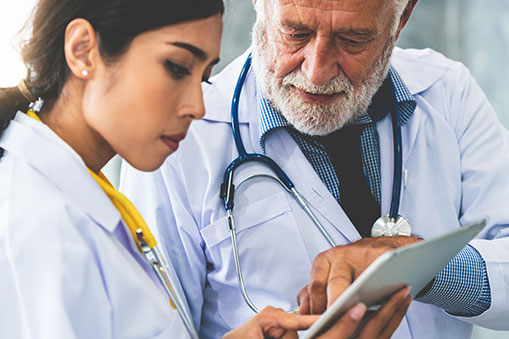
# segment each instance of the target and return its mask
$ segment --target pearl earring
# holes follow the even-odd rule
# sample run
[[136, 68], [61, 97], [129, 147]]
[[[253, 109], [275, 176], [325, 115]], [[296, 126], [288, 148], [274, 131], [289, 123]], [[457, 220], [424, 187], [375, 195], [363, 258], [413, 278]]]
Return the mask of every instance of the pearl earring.
[[81, 71], [81, 75], [85, 77], [87, 77], [89, 73], [86, 69], [84, 69]]

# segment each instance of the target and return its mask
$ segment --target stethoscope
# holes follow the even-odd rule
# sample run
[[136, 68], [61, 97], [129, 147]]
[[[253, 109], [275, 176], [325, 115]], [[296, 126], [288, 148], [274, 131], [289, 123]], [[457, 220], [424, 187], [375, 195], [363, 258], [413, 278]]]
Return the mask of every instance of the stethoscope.
[[[243, 297], [248, 306], [257, 314], [259, 310], [248, 296], [243, 277], [239, 257], [235, 223], [233, 214], [235, 185], [233, 183], [234, 171], [247, 162], [259, 162], [265, 164], [275, 173], [276, 177], [266, 174], [256, 174], [249, 176], [236, 185], [238, 188], [247, 181], [256, 177], [264, 177], [276, 181], [290, 193], [306, 213], [331, 247], [337, 246], [330, 235], [320, 223], [302, 196], [296, 189], [294, 184], [286, 174], [270, 157], [257, 153], [247, 153], [240, 134], [238, 111], [241, 92], [251, 65], [251, 55], [249, 55], [242, 69], [235, 88], [231, 109], [231, 124], [233, 136], [239, 156], [229, 164], [224, 173], [223, 183], [221, 184], [220, 197], [223, 201], [227, 216], [227, 222], [230, 233], [235, 264], [239, 286]], [[394, 138], [394, 179], [391, 205], [389, 214], [381, 217], [374, 223], [371, 233], [372, 237], [384, 236], [411, 235], [411, 228], [408, 220], [398, 214], [400, 199], [402, 175], [402, 142], [401, 129], [397, 122], [397, 117], [399, 112], [396, 104], [393, 104], [395, 113], [391, 114]], [[393, 87], [393, 103], [396, 101]]]

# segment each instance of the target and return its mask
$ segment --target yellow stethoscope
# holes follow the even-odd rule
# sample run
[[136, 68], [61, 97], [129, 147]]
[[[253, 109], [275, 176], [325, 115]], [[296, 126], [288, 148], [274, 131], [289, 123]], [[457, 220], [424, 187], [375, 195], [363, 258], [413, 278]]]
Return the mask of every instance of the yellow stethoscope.
[[[96, 181], [107, 195], [120, 213], [132, 236], [140, 252], [147, 262], [153, 269], [166, 292], [169, 298], [171, 306], [176, 309], [192, 339], [199, 339], [199, 335], [193, 323], [191, 314], [186, 309], [181, 299], [172, 286], [176, 286], [175, 282], [172, 278], [167, 262], [158, 247], [155, 239], [145, 222], [135, 207], [125, 196], [115, 189], [105, 176], [101, 173], [97, 174], [88, 169], [90, 174]], [[44, 101], [40, 98], [30, 104], [30, 108], [27, 115], [41, 122], [42, 122], [38, 115], [43, 105]]]

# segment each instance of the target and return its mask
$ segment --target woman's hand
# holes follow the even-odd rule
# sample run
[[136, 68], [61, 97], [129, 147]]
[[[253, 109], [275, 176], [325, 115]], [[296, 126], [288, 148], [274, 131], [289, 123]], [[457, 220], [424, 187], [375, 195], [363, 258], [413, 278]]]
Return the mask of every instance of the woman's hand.
[[[358, 304], [354, 306], [344, 315], [340, 319], [336, 324], [319, 338], [324, 339], [335, 338], [337, 339], [348, 338], [357, 333], [359, 338], [389, 338], [396, 329], [404, 316], [412, 300], [408, 295], [410, 289], [406, 288], [396, 294], [385, 304], [368, 320], [365, 323], [359, 331], [358, 328], [366, 312], [366, 307], [362, 304]], [[257, 315], [239, 327], [227, 333], [224, 338], [227, 339], [245, 338], [249, 339], [270, 338], [298, 338], [297, 331], [308, 329], [318, 317], [317, 315], [307, 315], [291, 314], [279, 309], [271, 307], [266, 307]]]

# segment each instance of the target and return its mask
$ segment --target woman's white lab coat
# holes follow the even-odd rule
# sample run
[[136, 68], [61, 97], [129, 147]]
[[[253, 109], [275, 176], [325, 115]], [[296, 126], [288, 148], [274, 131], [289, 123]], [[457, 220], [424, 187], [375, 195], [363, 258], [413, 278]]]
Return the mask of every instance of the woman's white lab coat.
[[171, 309], [166, 295], [146, 264], [142, 261], [135, 244], [127, 234], [119, 213], [92, 177], [78, 154], [43, 124], [19, 112], [0, 139], [0, 146], [6, 150], [0, 161], [0, 303], [2, 310], [0, 321], [0, 338], [166, 338], [187, 337], [176, 312]]
[[[451, 316], [435, 306], [414, 302], [393, 338], [470, 338], [473, 323], [497, 329], [509, 329], [509, 179], [509, 140], [507, 131], [498, 121], [485, 96], [463, 66], [432, 51], [404, 51], [396, 49], [392, 62], [417, 102], [416, 112], [402, 130], [403, 142], [404, 179], [399, 213], [409, 219], [415, 234], [430, 238], [486, 217], [489, 226], [471, 244], [479, 251], [486, 263], [492, 297], [490, 309], [478, 317], [460, 318]], [[157, 171], [150, 174], [140, 173], [125, 165], [121, 188], [134, 202], [150, 225], [158, 225], [161, 238], [172, 255], [196, 324], [204, 338], [215, 337], [247, 320], [253, 314], [244, 301], [239, 290], [223, 202], [218, 196], [225, 169], [237, 155], [230, 127], [230, 105], [235, 84], [247, 55], [242, 55], [204, 88], [207, 113], [203, 121], [194, 122], [180, 149]], [[326, 241], [293, 199], [278, 184], [266, 179], [256, 179], [238, 188], [235, 197], [235, 213], [242, 270], [250, 297], [260, 308], [269, 305], [290, 309], [297, 305], [296, 295], [308, 282], [310, 266], [316, 254], [328, 248]], [[359, 234], [313, 169], [291, 136], [284, 130], [275, 130], [266, 139], [267, 155], [273, 158], [289, 176], [337, 243], [344, 244], [360, 239]], [[256, 85], [251, 71], [244, 86], [240, 102], [240, 129], [247, 152], [260, 152]], [[382, 190], [382, 214], [389, 213], [393, 180], [393, 137], [391, 121], [389, 115], [376, 125], [380, 139]], [[234, 184], [254, 173], [272, 173], [262, 165], [250, 163], [236, 172]]]

